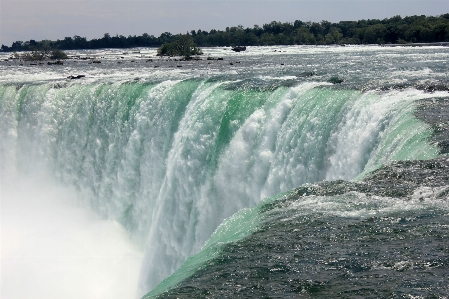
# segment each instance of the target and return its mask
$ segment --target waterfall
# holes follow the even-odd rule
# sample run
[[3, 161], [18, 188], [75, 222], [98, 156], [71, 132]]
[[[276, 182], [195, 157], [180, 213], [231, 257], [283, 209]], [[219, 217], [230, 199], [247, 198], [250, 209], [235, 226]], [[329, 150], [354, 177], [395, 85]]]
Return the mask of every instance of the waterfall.
[[429, 159], [438, 155], [438, 150], [427, 141], [431, 131], [413, 115], [416, 100], [431, 96], [414, 89], [384, 92], [337, 89], [328, 83], [311, 82], [271, 88], [249, 86], [240, 81], [190, 79], [186, 80], [169, 80], [152, 83], [134, 82], [94, 83], [56, 85], [49, 83], [0, 86], [1, 164], [1, 177], [19, 176], [24, 173], [45, 174], [68, 187], [101, 217], [120, 222], [135, 242], [142, 245], [145, 255], [140, 274], [140, 295], [146, 293], [181, 266], [184, 261], [199, 251], [222, 221], [241, 209], [254, 207], [264, 199], [307, 183], [340, 179], [350, 180], [389, 161], [409, 159]]

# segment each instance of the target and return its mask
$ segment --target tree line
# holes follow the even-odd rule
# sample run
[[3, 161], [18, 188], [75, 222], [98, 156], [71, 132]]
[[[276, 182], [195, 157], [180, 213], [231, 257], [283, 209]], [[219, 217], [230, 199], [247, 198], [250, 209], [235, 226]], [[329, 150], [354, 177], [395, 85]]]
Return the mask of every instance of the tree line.
[[[381, 20], [373, 19], [354, 21], [344, 21], [333, 23], [324, 20], [320, 22], [305, 22], [298, 20], [291, 22], [281, 22], [273, 21], [262, 26], [255, 25], [251, 28], [245, 28], [241, 25], [232, 27], [228, 27], [224, 30], [217, 30], [213, 29], [209, 31], [197, 30], [187, 32], [193, 39], [196, 45], [202, 47], [225, 46], [290, 45], [318, 45], [341, 44], [385, 44], [418, 43], [449, 42], [449, 13], [438, 16], [409, 16], [405, 17], [397, 16]], [[159, 47], [164, 44], [174, 42], [180, 35], [173, 35], [168, 32], [164, 32], [158, 37], [145, 33], [140, 36], [126, 36], [118, 35], [112, 36], [106, 32], [102, 38], [88, 40], [77, 35], [54, 41], [47, 40], [39, 41], [32, 40], [24, 42], [16, 41], [10, 47], [2, 45], [1, 50], [10, 52], [15, 51], [32, 51], [46, 45], [54, 49], [69, 50], [82, 49], [117, 48], [146, 47]]]

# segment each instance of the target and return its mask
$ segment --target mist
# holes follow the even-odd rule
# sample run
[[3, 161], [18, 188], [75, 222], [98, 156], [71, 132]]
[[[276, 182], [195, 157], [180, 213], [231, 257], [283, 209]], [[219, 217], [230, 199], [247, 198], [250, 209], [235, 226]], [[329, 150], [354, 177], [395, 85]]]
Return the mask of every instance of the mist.
[[11, 178], [3, 173], [0, 183], [1, 215], [1, 273], [0, 298], [94, 298], [98, 299], [105, 298], [135, 298], [141, 295], [137, 293], [137, 283], [143, 254], [139, 246], [132, 241], [123, 227], [118, 223], [100, 218], [94, 212], [83, 206], [82, 201], [78, 196], [76, 190], [61, 185], [41, 175], [21, 175]]

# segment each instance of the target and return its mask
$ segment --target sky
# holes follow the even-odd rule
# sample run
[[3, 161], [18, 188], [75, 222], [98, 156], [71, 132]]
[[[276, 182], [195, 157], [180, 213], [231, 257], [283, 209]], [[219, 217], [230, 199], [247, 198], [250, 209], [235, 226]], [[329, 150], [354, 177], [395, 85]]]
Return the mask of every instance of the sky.
[[399, 15], [403, 17], [413, 15], [437, 16], [449, 12], [449, 0], [312, 0], [229, 0], [225, 1], [215, 0], [91, 0], [87, 1], [79, 0], [0, 0], [0, 43], [9, 46], [15, 41], [26, 41], [32, 39], [39, 41], [44, 39], [55, 40], [77, 35], [90, 39], [103, 37], [106, 32], [112, 35], [141, 35], [145, 33], [157, 36], [164, 32], [175, 34], [201, 29], [209, 31], [212, 29], [223, 30], [227, 27], [241, 25], [245, 27], [261, 26], [272, 21], [291, 22], [297, 20], [318, 22], [324, 20], [333, 22], [366, 19], [382, 19]]

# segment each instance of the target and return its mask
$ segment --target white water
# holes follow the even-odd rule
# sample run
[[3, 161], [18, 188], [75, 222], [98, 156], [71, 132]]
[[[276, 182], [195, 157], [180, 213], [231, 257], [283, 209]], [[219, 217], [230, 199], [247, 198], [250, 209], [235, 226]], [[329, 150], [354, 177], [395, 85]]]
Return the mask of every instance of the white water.
[[33, 175], [34, 179], [23, 178], [12, 180], [2, 177], [1, 184], [1, 298], [74, 298], [101, 298], [105, 299], [118, 298], [137, 298], [137, 281], [143, 254], [137, 245], [131, 240], [123, 227], [116, 222], [100, 219], [95, 213], [77, 204], [76, 191], [71, 188], [61, 186], [50, 179], [37, 178]]

